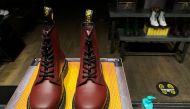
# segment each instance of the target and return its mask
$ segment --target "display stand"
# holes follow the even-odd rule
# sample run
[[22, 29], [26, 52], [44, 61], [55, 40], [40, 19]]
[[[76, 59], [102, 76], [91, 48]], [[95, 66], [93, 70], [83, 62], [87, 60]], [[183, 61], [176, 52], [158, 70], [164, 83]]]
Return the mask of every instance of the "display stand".
[[[108, 85], [108, 87], [110, 91], [111, 96], [110, 97], [110, 102], [109, 109], [115, 109], [116, 106], [117, 108], [118, 109], [132, 109], [132, 105], [130, 97], [126, 79], [124, 71], [123, 66], [121, 59], [111, 58], [101, 58], [102, 67], [104, 74], [105, 79]], [[28, 69], [23, 79], [18, 86], [15, 92], [8, 103], [6, 107], [6, 109], [13, 109], [21, 108], [25, 109], [28, 96], [28, 95], [30, 92], [33, 82], [34, 79], [37, 73], [35, 74], [36, 71], [38, 71], [37, 67], [40, 59], [38, 57], [37, 60], [36, 58]], [[67, 59], [69, 62], [69, 66], [70, 70], [67, 75], [64, 81], [66, 92], [68, 91], [66, 99], [66, 109], [70, 109], [72, 107], [68, 106], [72, 103], [68, 103], [70, 102], [70, 97], [72, 100], [72, 94], [68, 94], [75, 91], [71, 89], [76, 87], [73, 85], [73, 81], [75, 83], [72, 79], [78, 76], [78, 74], [77, 74], [80, 63], [79, 64], [80, 59], [78, 58], [67, 58]], [[107, 74], [104, 72], [108, 72]], [[115, 78], [114, 76], [115, 74]]]
[[[182, 63], [183, 62], [187, 52], [190, 42], [190, 37], [179, 36], [177, 37], [169, 34], [168, 37], [160, 37], [156, 36], [148, 37], [147, 36], [143, 34], [138, 36], [128, 36], [123, 33], [124, 29], [118, 28], [117, 25], [117, 21], [122, 18], [149, 18], [151, 14], [150, 11], [144, 10], [145, 11], [126, 10], [121, 10], [114, 8], [110, 5], [109, 8], [109, 16], [111, 20], [110, 25], [109, 34], [109, 38], [111, 41], [111, 48], [110, 50], [112, 54], [116, 49], [119, 49], [119, 52], [122, 59], [126, 58], [125, 57], [125, 56], [136, 55], [171, 55], [175, 56], [178, 61]], [[173, 51], [168, 51], [167, 53], [161, 52], [154, 53], [148, 52], [144, 53], [134, 52], [130, 52], [124, 49], [126, 48], [125, 45], [130, 42], [155, 42], [166, 43], [174, 42], [175, 44], [173, 48]], [[165, 17], [168, 18], [189, 18], [190, 16], [189, 11], [175, 11], [173, 12], [166, 12]], [[180, 45], [182, 45], [182, 49], [180, 49]]]

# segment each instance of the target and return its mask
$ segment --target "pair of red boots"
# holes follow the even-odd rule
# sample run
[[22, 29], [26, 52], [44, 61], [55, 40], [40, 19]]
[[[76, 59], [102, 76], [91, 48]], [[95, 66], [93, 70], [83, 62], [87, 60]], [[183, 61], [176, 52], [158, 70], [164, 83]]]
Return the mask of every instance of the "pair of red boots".
[[[38, 74], [35, 82], [30, 94], [28, 102], [28, 109], [64, 109], [66, 94], [63, 83], [63, 80], [67, 72], [68, 66], [67, 62], [63, 53], [60, 49], [59, 44], [57, 32], [54, 24], [53, 20], [47, 20], [43, 28], [42, 44], [41, 53], [41, 59]], [[86, 21], [83, 23], [82, 28], [81, 39], [80, 44], [81, 48], [80, 59], [80, 68], [76, 87], [76, 91], [73, 100], [73, 109], [107, 109], [109, 102], [109, 91], [104, 79], [98, 53], [96, 35], [93, 23], [91, 21], [92, 11], [87, 9], [86, 14]], [[49, 10], [45, 10], [45, 15]]]

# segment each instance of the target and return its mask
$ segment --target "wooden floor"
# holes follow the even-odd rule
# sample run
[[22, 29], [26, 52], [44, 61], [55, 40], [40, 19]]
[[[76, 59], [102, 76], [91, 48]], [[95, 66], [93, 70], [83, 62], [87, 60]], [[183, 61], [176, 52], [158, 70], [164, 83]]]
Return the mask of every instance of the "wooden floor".
[[[190, 64], [189, 58], [185, 58], [188, 60], [185, 60], [184, 64], [181, 64], [176, 61], [173, 57], [165, 57], [157, 56], [159, 57], [145, 56], [138, 56], [134, 57], [130, 56], [132, 57], [127, 57], [126, 61], [124, 62], [126, 74], [126, 76], [132, 100], [138, 101], [142, 99], [146, 95], [153, 95], [157, 97], [157, 101], [162, 102], [190, 102], [190, 84], [189, 86], [190, 78], [190, 67], [187, 66]], [[174, 84], [178, 87], [179, 91], [179, 92], [178, 96], [174, 97], [170, 97], [164, 96], [159, 93], [156, 88], [156, 84], [159, 82], [163, 82], [162, 81], [170, 82]]]
[[[132, 100], [140, 100], [147, 95], [153, 95], [157, 97], [157, 101], [177, 102], [181, 101], [190, 102], [190, 52], [185, 59], [184, 63], [181, 64], [176, 61], [175, 58], [166, 56], [128, 56], [124, 62], [124, 67], [129, 88]], [[40, 52], [41, 30], [42, 26], [38, 25], [32, 32], [27, 33], [27, 35], [23, 38], [26, 44], [26, 47], [14, 62], [7, 63], [3, 64], [0, 68], [0, 85], [18, 85], [28, 67], [31, 63], [34, 58], [40, 56]], [[79, 57], [80, 47], [79, 48], [80, 28], [80, 24], [82, 17], [78, 17], [74, 15], [69, 17], [65, 15], [56, 20], [57, 25], [60, 37], [61, 48], [64, 52], [67, 57]], [[108, 39], [108, 25], [106, 20], [102, 18], [98, 18], [96, 21], [96, 27], [98, 39], [100, 56], [108, 58], [113, 56], [114, 58], [119, 56], [117, 53], [113, 54], [109, 54], [110, 43]], [[156, 84], [162, 81], [166, 81], [170, 82], [174, 84], [178, 87], [179, 91], [179, 95], [175, 97], [167, 97], [160, 94], [156, 89]]]

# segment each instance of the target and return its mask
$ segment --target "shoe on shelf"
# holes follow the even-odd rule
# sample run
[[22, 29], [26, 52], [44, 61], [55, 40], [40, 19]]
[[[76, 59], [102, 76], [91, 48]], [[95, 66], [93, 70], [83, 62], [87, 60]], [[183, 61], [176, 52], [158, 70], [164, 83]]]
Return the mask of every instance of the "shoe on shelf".
[[164, 26], [163, 27], [167, 26], [167, 25], [164, 14], [165, 14], [162, 10], [159, 15], [158, 19], [160, 26]]
[[152, 11], [151, 17], [150, 18], [150, 22], [151, 26], [158, 27], [159, 25], [157, 18], [157, 12], [156, 11]]
[[9, 11], [7, 10], [0, 9], [0, 15], [7, 16], [9, 13]]
[[4, 16], [6, 16], [10, 13], [9, 12], [8, 10], [4, 10]]

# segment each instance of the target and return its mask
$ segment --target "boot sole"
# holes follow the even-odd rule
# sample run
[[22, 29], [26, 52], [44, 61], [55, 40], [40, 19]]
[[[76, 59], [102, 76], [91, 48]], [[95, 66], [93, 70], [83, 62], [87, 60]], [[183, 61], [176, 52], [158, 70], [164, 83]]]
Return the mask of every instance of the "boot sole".
[[[110, 97], [110, 93], [108, 89], [108, 91], [105, 105], [103, 109], [108, 109], [109, 107]], [[72, 107], [72, 109], [75, 109], [75, 101], [73, 96]]]
[[[55, 108], [58, 109], [64, 109], [65, 108], [66, 98], [66, 91], [64, 86], [63, 85], [64, 89], [64, 96], [62, 96], [62, 98], [59, 104], [59, 107]], [[69, 61], [65, 60], [65, 63], [62, 70], [63, 75], [62, 76], [62, 80], [65, 78], [68, 72], [68, 62]], [[27, 109], [31, 109], [30, 106], [30, 101], [29, 103], [30, 99], [29, 101], [30, 96], [27, 101]]]

